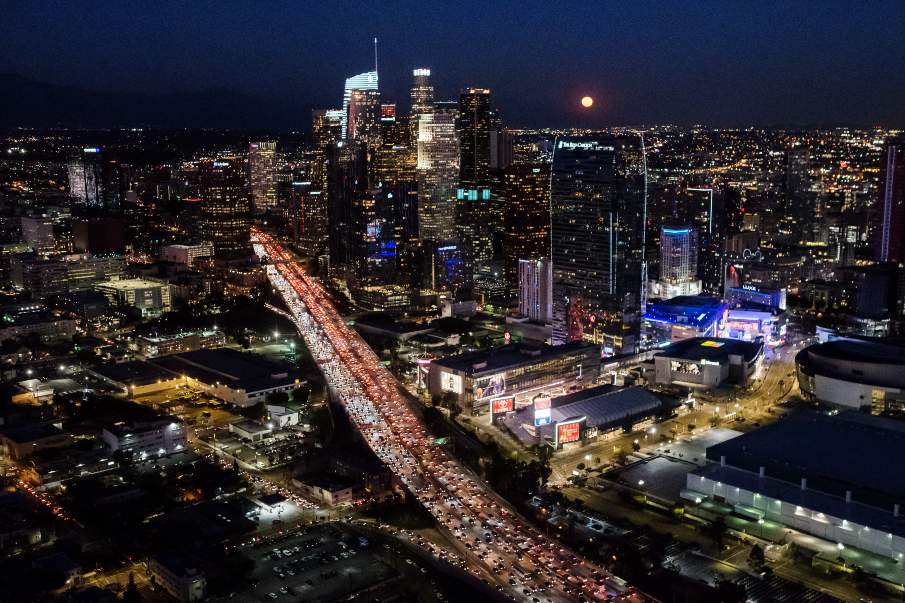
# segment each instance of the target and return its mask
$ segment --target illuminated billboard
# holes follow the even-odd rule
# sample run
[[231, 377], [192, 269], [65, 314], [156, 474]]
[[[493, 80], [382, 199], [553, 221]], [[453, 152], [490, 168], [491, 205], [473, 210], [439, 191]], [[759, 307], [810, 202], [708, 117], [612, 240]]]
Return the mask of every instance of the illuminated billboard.
[[503, 374], [490, 376], [488, 383], [483, 387], [477, 387], [475, 393], [475, 398], [480, 399], [489, 397], [502, 396], [505, 392], [505, 378]]
[[508, 397], [498, 398], [491, 401], [491, 415], [502, 414], [502, 413], [511, 412], [514, 410], [515, 398], [514, 396], [506, 396]]
[[535, 420], [535, 426], [548, 425], [551, 421], [551, 399], [549, 396], [539, 395], [534, 400], [535, 412], [534, 416]]
[[462, 381], [462, 376], [443, 371], [441, 373], [441, 390], [453, 392], [457, 394], [461, 394], [463, 390]]
[[556, 434], [556, 445], [578, 441], [580, 439], [581, 423], [585, 418], [565, 423], [561, 423], [557, 425]]

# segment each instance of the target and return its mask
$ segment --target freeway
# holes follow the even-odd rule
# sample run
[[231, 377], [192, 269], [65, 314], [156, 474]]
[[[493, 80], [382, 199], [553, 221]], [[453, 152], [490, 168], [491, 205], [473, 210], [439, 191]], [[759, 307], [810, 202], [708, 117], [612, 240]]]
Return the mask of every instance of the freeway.
[[515, 601], [557, 601], [585, 603], [590, 599], [642, 602], [651, 599], [612, 576], [526, 524], [513, 509], [447, 452], [432, 445], [430, 435], [399, 394], [395, 380], [370, 349], [345, 323], [332, 305], [328, 292], [291, 261], [291, 255], [273, 238], [253, 229], [254, 251], [267, 260], [277, 260], [266, 267], [270, 281], [281, 293], [292, 318], [328, 381], [332, 398], [340, 402], [369, 445], [441, 525], [449, 542], [450, 551], [438, 543], [418, 542], [430, 553], [447, 559], [478, 576]]

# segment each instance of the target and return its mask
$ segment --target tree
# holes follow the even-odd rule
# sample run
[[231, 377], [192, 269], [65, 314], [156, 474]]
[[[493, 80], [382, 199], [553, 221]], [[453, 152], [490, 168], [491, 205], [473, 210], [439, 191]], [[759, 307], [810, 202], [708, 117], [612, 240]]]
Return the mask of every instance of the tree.
[[716, 583], [720, 603], [745, 603], [747, 600], [747, 592], [745, 587], [741, 584], [736, 583], [728, 579], [724, 580], [720, 580]]
[[268, 458], [268, 462], [271, 466], [273, 465], [275, 461], [275, 457], [271, 454]]
[[639, 451], [641, 446], [640, 445], [638, 442], [632, 442], [632, 448], [635, 452]]
[[749, 555], [748, 562], [753, 569], [757, 569], [761, 567], [765, 564], [765, 555], [763, 549], [759, 545], [755, 544], [751, 551]]
[[598, 467], [601, 463], [601, 459], [600, 457], [596, 457], [594, 460], [595, 465], [598, 465]]
[[265, 402], [260, 402], [256, 404], [239, 409], [238, 413], [246, 419], [259, 419], [266, 415], [267, 410]]
[[580, 471], [585, 469], [586, 465], [582, 462], [578, 464], [576, 468]]
[[235, 476], [239, 476], [240, 469], [237, 460], [233, 460], [233, 467], [232, 469]]
[[289, 394], [285, 392], [276, 392], [269, 395], [267, 399], [268, 403], [280, 406], [284, 406], [289, 400]]
[[620, 448], [615, 451], [614, 458], [615, 462], [622, 464], [626, 462], [628, 456], [625, 450]]
[[725, 521], [722, 517], [718, 517], [709, 524], [706, 529], [706, 533], [709, 539], [714, 542], [717, 548], [722, 548], [723, 542], [727, 527]]
[[123, 468], [130, 468], [133, 461], [134, 453], [131, 451], [115, 450], [112, 456], [118, 467]]
[[135, 582], [134, 573], [130, 572], [127, 586], [122, 600], [126, 603], [137, 603], [141, 601], [141, 596], [136, 586]]

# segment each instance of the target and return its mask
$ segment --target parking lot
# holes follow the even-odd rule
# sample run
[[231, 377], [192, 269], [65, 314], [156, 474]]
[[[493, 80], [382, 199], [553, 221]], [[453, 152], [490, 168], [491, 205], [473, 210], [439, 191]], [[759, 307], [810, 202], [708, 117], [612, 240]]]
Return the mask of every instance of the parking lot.
[[255, 560], [255, 570], [248, 584], [234, 597], [239, 601], [261, 601], [274, 600], [295, 601], [299, 599], [329, 601], [374, 585], [396, 576], [396, 572], [371, 552], [371, 547], [364, 547], [330, 526], [321, 526], [304, 532], [287, 536], [282, 540], [268, 539], [266, 546], [246, 547], [245, 553]]

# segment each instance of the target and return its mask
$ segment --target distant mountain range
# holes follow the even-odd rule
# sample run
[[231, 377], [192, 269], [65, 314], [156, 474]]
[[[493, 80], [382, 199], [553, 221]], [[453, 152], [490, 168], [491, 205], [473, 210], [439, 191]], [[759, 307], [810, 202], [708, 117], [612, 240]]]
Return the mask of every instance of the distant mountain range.
[[158, 95], [100, 92], [73, 87], [56, 85], [27, 78], [17, 74], [0, 74], [0, 126], [9, 127], [77, 127], [96, 128], [158, 126], [165, 127], [307, 129], [301, 108], [267, 102], [226, 88], [215, 88], [192, 92]]

